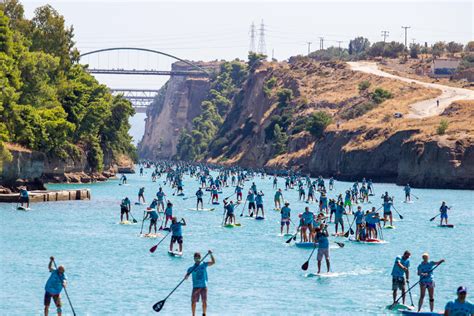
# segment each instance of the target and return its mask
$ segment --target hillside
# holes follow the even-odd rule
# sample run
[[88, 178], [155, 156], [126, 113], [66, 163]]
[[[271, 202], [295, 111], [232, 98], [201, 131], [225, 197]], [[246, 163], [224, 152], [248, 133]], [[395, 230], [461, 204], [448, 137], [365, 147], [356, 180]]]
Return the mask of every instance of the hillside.
[[[412, 104], [440, 96], [441, 90], [424, 87], [418, 84], [351, 70], [348, 64], [341, 62], [319, 62], [303, 57], [295, 57], [286, 62], [266, 62], [242, 64], [246, 69], [245, 80], [234, 88], [231, 105], [219, 124], [210, 141], [206, 145], [205, 155], [196, 159], [228, 165], [238, 164], [247, 167], [264, 167], [270, 170], [290, 169], [349, 180], [370, 177], [378, 181], [407, 182], [420, 187], [433, 187], [472, 188], [474, 175], [472, 153], [472, 128], [468, 122], [473, 119], [472, 106], [474, 101], [459, 101], [446, 108], [442, 114], [424, 118], [410, 118], [413, 114]], [[437, 131], [442, 120], [448, 127], [441, 131]], [[195, 131], [192, 126], [188, 135], [199, 135]], [[433, 165], [438, 166], [438, 170], [432, 170]], [[214, 84], [211, 78], [210, 87]], [[179, 156], [175, 158], [187, 159]]]

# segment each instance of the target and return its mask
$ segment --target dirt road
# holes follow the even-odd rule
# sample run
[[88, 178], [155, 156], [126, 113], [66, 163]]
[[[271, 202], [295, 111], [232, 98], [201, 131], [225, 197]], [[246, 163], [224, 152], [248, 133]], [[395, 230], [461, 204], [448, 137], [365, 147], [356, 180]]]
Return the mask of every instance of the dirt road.
[[[348, 62], [348, 63], [352, 70], [363, 72], [399, 80], [410, 83], [414, 82], [415, 83], [429, 88], [433, 88], [441, 90], [442, 94], [435, 98], [418, 102], [410, 105], [411, 112], [406, 116], [410, 118], [420, 118], [438, 115], [443, 112], [445, 108], [449, 106], [453, 101], [462, 100], [474, 100], [474, 91], [472, 90], [447, 86], [439, 84], [428, 83], [404, 77], [394, 75], [383, 71], [379, 69], [376, 63], [372, 62]], [[439, 107], [437, 104], [437, 100], [439, 100]]]

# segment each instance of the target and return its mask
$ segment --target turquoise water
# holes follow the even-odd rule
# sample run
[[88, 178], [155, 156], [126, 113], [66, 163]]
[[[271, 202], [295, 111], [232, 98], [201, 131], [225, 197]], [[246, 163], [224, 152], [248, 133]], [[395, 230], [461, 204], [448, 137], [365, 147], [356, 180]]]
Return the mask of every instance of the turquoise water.
[[[380, 205], [379, 195], [386, 191], [395, 196], [395, 206], [406, 219], [395, 223], [396, 229], [383, 231], [387, 244], [379, 245], [358, 245], [339, 238], [346, 246], [341, 249], [331, 249], [331, 261], [334, 277], [327, 278], [307, 277], [307, 273], [316, 272], [316, 255], [311, 261], [308, 271], [300, 270], [311, 250], [288, 246], [279, 234], [279, 213], [273, 211], [273, 191], [270, 179], [255, 179], [259, 189], [265, 191], [266, 221], [259, 221], [237, 216], [243, 227], [230, 229], [222, 228], [222, 205], [213, 212], [192, 212], [185, 209], [194, 206], [193, 199], [186, 200], [172, 196], [173, 191], [168, 187], [164, 188], [174, 205], [175, 214], [186, 219], [188, 226], [184, 227], [184, 254], [182, 258], [172, 258], [167, 253], [169, 239], [160, 245], [153, 255], [148, 250], [157, 240], [138, 237], [141, 225], [118, 225], [120, 199], [128, 195], [134, 203], [139, 186], [146, 186], [147, 204], [162, 182], [152, 183], [148, 176], [129, 175], [129, 186], [119, 186], [117, 180], [97, 184], [81, 185], [49, 185], [51, 189], [87, 187], [92, 190], [92, 200], [33, 204], [31, 212], [17, 212], [11, 204], [0, 204], [1, 238], [1, 260], [0, 315], [41, 315], [43, 308], [44, 285], [49, 275], [47, 268], [49, 257], [54, 254], [58, 263], [65, 265], [69, 281], [69, 294], [78, 315], [153, 315], [152, 305], [165, 297], [184, 275], [187, 268], [193, 264], [192, 255], [194, 251], [206, 252], [209, 248], [214, 251], [217, 264], [209, 269], [208, 315], [367, 315], [386, 314], [385, 306], [391, 302], [391, 271], [394, 258], [408, 248], [412, 253], [412, 284], [417, 280], [415, 269], [421, 260], [421, 254], [427, 250], [435, 261], [444, 257], [447, 261], [435, 271], [435, 310], [441, 310], [446, 302], [455, 297], [455, 289], [462, 284], [473, 289], [474, 277], [473, 217], [474, 193], [469, 191], [413, 189], [413, 193], [420, 198], [412, 204], [401, 203], [404, 188], [390, 184], [375, 184], [376, 197], [372, 197], [374, 206]], [[167, 315], [190, 315], [191, 283], [189, 279], [169, 298], [160, 314]], [[449, 219], [456, 229], [437, 228], [437, 223], [428, 220], [436, 214], [442, 198], [452, 206]], [[284, 191], [284, 197], [291, 202], [293, 221], [306, 205], [297, 201], [297, 191]], [[188, 194], [194, 194], [198, 182], [187, 177], [184, 184]], [[336, 182], [335, 190], [330, 193], [330, 197], [350, 187], [350, 183]], [[132, 213], [139, 221], [143, 214], [143, 207], [132, 205]], [[65, 315], [72, 314], [63, 293]], [[234, 189], [225, 187], [223, 196], [230, 195]], [[417, 302], [419, 290], [415, 287], [412, 298]], [[55, 315], [55, 308], [50, 307], [51, 315]], [[425, 311], [429, 301], [425, 298]], [[235, 213], [240, 216], [240, 206]]]

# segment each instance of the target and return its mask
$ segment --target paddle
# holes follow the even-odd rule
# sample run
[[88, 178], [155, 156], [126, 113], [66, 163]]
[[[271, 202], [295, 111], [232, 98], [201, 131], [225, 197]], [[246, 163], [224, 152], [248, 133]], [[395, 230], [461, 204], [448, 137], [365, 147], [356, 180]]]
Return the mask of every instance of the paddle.
[[143, 216], [141, 229], [140, 234], [141, 235], [143, 231], [144, 222], [146, 214], [146, 211], [144, 211], [144, 215]]
[[440, 213], [430, 219], [430, 221], [434, 221], [436, 217], [437, 217], [442, 213]]
[[414, 305], [412, 297], [411, 290], [409, 283], [408, 279], [407, 281], [406, 279], [407, 285], [409, 288], [408, 290], [411, 302], [411, 306], [415, 306]]
[[157, 248], [161, 242], [165, 240], [165, 239], [171, 232], [170, 230], [158, 243], [149, 249], [150, 252], [153, 253], [154, 253]]
[[221, 226], [224, 226], [225, 216], [227, 211], [225, 207], [224, 205], [224, 207], [223, 218]]
[[312, 251], [308, 259], [301, 267], [301, 269], [305, 271], [307, 270], [309, 266], [309, 262], [315, 250], [316, 248], [317, 250], [317, 243], [314, 243], [314, 246]]
[[[403, 296], [403, 293], [390, 307], [389, 309], [392, 310], [393, 308], [399, 301]], [[416, 282], [415, 284], [408, 288], [408, 292], [410, 292], [412, 288], [416, 286], [416, 285], [420, 283], [421, 279], [420, 277], [420, 281]], [[428, 273], [433, 271], [443, 262], [441, 262], [439, 263], [432, 268]]]
[[[350, 223], [350, 227], [349, 229], [344, 235], [344, 237], [347, 237], [345, 238], [349, 237], [349, 232], [352, 236], [354, 233], [353, 229], [352, 231], [352, 226], [355, 220], [355, 216], [354, 218], [351, 224]], [[347, 214], [346, 215], [347, 217]]]
[[[72, 311], [74, 316], [76, 316], [76, 314], [72, 304], [66, 288], [67, 287], [63, 287], [65, 293], [67, 298]], [[52, 260], [53, 262], [56, 270], [57, 270], [57, 266], [55, 261], [54, 260], [53, 258]]]
[[300, 226], [298, 226], [297, 229], [296, 233], [286, 241], [286, 243], [290, 243], [292, 240], [296, 240], [296, 237], [299, 231]]
[[137, 223], [138, 222], [134, 217], [131, 212], [131, 210], [129, 213], [133, 220], [133, 223]]
[[410, 195], [414, 196], [417, 200], [419, 199], [416, 195], [412, 194]]
[[245, 210], [245, 207], [247, 203], [247, 200], [246, 200], [243, 206], [242, 211], [240, 217], [242, 217]]
[[201, 260], [199, 263], [200, 264], [195, 265], [192, 269], [178, 284], [168, 295], [166, 298], [160, 301], [153, 305], [153, 310], [156, 312], [160, 312], [164, 305], [166, 301], [175, 291], [186, 279], [186, 277], [194, 272], [195, 269], [200, 266], [200, 265], [209, 254], [208, 252]]
[[392, 203], [393, 210], [394, 209], [396, 211], [399, 216], [402, 221], [403, 219], [403, 217], [394, 206]]
[[335, 241], [333, 242], [336, 244], [341, 248], [342, 248], [346, 245], [344, 243]]

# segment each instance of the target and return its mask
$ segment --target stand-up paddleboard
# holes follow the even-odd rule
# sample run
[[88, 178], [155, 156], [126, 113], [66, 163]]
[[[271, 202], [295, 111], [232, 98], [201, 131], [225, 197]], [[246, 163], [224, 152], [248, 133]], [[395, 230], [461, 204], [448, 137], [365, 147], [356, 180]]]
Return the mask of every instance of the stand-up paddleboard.
[[365, 241], [361, 241], [356, 239], [353, 237], [349, 237], [348, 240], [352, 242], [355, 242], [363, 244], [383, 244], [387, 243], [386, 241], [377, 239], [366, 239]]
[[198, 208], [200, 209], [194, 208], [188, 208], [189, 211], [213, 211], [216, 209], [214, 208]]
[[182, 257], [183, 253], [182, 255], [182, 252], [176, 251], [168, 251], [168, 254], [173, 257]]
[[331, 236], [338, 237], [344, 237], [344, 232], [339, 232], [341, 233], [332, 233]]
[[146, 234], [141, 234], [140, 237], [147, 238], [151, 238], [151, 239], [155, 238], [162, 237], [162, 235], [157, 233], [158, 234], [152, 233], [148, 234], [148, 233]]
[[118, 223], [121, 225], [131, 225], [136, 224], [131, 221], [125, 220]]
[[219, 202], [212, 202], [213, 205], [219, 205], [221, 203]]
[[295, 234], [288, 234], [290, 233], [281, 235], [279, 235], [285, 238], [288, 238], [293, 236]]
[[230, 224], [226, 224], [222, 227], [230, 228], [237, 227], [241, 227], [241, 224], [239, 223], [234, 223]]
[[160, 230], [166, 231], [170, 231], [170, 228], [168, 227], [166, 227]]
[[310, 277], [325, 278], [336, 277], [341, 275], [340, 273], [330, 272], [325, 272], [323, 273], [309, 273], [305, 276]]
[[182, 193], [178, 193], [180, 194], [177, 194], [177, 196], [184, 196], [186, 194]]
[[446, 224], [442, 225], [438, 225], [438, 227], [445, 228], [454, 228], [454, 225], [452, 224], [444, 225]]
[[386, 306], [386, 310], [387, 309], [394, 311], [414, 310], [416, 308], [413, 306], [409, 306], [404, 304], [398, 303], [392, 306], [392, 304]]
[[19, 206], [18, 205], [17, 210], [24, 211], [31, 211], [32, 209], [31, 208], [27, 208], [22, 206]]
[[131, 184], [125, 183], [126, 184], [119, 183], [119, 186], [128, 186]]
[[265, 218], [261, 216], [257, 216], [256, 218], [255, 216], [255, 220], [264, 220]]
[[296, 247], [303, 248], [313, 248], [318, 246], [318, 244], [313, 242], [297, 242], [295, 243]]
[[386, 229], [395, 229], [396, 227], [391, 225], [387, 225], [382, 228]]
[[275, 208], [272, 210], [279, 212], [281, 211], [281, 208]]
[[145, 203], [136, 202], [133, 204], [138, 205], [145, 205]]
[[403, 203], [412, 204], [415, 202], [413, 201], [403, 201]]
[[444, 313], [430, 312], [417, 312], [413, 310], [414, 311], [408, 310], [403, 310], [402, 309], [401, 314], [406, 315], [410, 315], [427, 316], [433, 316], [444, 315]]

